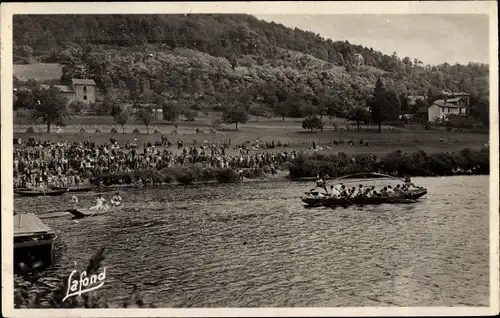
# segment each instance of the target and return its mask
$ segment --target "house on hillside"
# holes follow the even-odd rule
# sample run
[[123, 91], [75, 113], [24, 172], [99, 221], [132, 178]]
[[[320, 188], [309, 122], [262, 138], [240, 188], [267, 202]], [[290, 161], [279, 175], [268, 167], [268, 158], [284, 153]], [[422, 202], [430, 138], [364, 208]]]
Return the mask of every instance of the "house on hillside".
[[440, 100], [436, 100], [428, 109], [428, 119], [430, 122], [434, 121], [438, 119], [443, 119], [450, 115], [465, 115], [468, 113], [469, 101], [468, 96], [463, 96], [461, 97], [445, 98]]
[[[94, 103], [96, 98], [96, 84], [94, 80], [90, 79], [72, 79], [71, 85], [53, 85], [60, 90], [64, 97], [68, 99], [70, 103], [76, 101], [81, 102], [85, 104]], [[43, 89], [48, 89], [51, 85], [42, 84], [41, 87]]]

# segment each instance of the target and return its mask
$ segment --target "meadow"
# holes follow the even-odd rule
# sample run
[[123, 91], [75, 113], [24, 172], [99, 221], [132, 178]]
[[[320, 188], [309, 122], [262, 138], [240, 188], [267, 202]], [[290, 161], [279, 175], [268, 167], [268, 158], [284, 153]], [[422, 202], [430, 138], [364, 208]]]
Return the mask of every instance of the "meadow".
[[36, 79], [37, 81], [56, 80], [60, 80], [62, 73], [62, 66], [57, 63], [35, 63], [31, 64], [24, 64], [26, 65], [14, 64], [13, 67], [13, 73], [19, 80], [26, 81], [30, 79]]
[[[465, 148], [478, 149], [488, 143], [489, 134], [440, 130], [425, 130], [419, 126], [401, 128], [382, 126], [382, 132], [377, 132], [375, 126], [362, 126], [360, 131], [353, 125], [346, 125], [345, 119], [335, 118], [325, 118], [327, 124], [324, 131], [309, 132], [301, 128], [301, 119], [287, 118], [283, 121], [279, 118], [251, 117], [247, 123], [240, 124], [236, 132], [234, 125], [224, 125], [213, 134], [212, 122], [221, 116], [214, 112], [207, 114], [199, 114], [195, 121], [177, 121], [177, 128], [170, 122], [162, 120], [154, 120], [149, 127], [150, 134], [146, 134], [146, 126], [132, 119], [125, 127], [125, 133], [122, 133], [122, 128], [113, 122], [113, 118], [109, 116], [81, 116], [69, 118], [62, 129], [62, 133], [58, 133], [58, 128], [53, 126], [50, 134], [45, 133], [47, 127], [43, 124], [35, 125], [31, 124], [27, 118], [14, 118], [14, 137], [24, 139], [33, 138], [47, 140], [93, 140], [99, 143], [107, 142], [111, 137], [121, 143], [134, 142], [140, 146], [144, 143], [157, 141], [161, 140], [161, 135], [165, 135], [171, 142], [183, 141], [184, 145], [201, 144], [205, 142], [227, 142], [233, 148], [245, 142], [254, 143], [257, 139], [263, 142], [279, 141], [289, 149], [304, 150], [311, 150], [313, 142], [318, 146], [323, 147], [325, 153], [344, 152], [348, 154], [365, 153], [369, 152], [380, 154], [398, 150], [405, 152], [414, 152], [420, 150], [430, 153], [446, 151], [453, 151]], [[337, 146], [333, 145], [333, 140], [344, 140], [343, 144]], [[25, 133], [28, 127], [34, 127], [34, 133]], [[361, 140], [368, 142], [368, 146], [359, 144]], [[353, 146], [348, 145], [349, 140], [353, 141]], [[141, 133], [132, 133], [137, 128]], [[117, 133], [110, 133], [114, 127]], [[204, 132], [196, 134], [196, 129]], [[280, 148], [265, 150], [274, 151]], [[85, 132], [79, 132], [83, 128]]]

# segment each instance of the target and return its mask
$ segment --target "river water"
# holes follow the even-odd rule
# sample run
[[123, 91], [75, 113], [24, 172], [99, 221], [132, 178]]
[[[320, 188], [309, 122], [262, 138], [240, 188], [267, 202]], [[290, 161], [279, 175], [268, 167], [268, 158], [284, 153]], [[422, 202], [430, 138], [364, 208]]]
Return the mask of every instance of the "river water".
[[[299, 198], [311, 187], [311, 183], [273, 182], [125, 190], [121, 194], [126, 203], [123, 211], [72, 222], [68, 217], [45, 220], [60, 231], [61, 250], [56, 264], [43, 274], [62, 280], [74, 267], [74, 260], [82, 270], [91, 256], [101, 247], [106, 247], [106, 281], [98, 293], [115, 304], [126, 300], [136, 284], [145, 301], [160, 307], [294, 307], [373, 306], [489, 306], [489, 243], [488, 176], [461, 176], [441, 178], [414, 178], [414, 182], [427, 188], [429, 193], [416, 204], [329, 209], [323, 208], [305, 209]], [[15, 211], [45, 214], [70, 208], [70, 196], [59, 197], [15, 198]], [[92, 196], [81, 194], [80, 203], [89, 207]]]

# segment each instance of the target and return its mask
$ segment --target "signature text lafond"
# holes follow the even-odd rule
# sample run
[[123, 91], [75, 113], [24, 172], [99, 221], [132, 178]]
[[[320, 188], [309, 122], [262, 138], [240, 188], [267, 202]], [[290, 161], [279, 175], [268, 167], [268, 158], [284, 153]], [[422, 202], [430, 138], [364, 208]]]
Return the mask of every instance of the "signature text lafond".
[[80, 275], [80, 277], [74, 277], [78, 271], [76, 269], [72, 271], [68, 279], [68, 286], [66, 295], [63, 299], [63, 302], [70, 297], [75, 296], [79, 296], [83, 294], [97, 289], [103, 286], [106, 275], [106, 266], [101, 273], [92, 275], [89, 277], [87, 277], [87, 272], [83, 271]]

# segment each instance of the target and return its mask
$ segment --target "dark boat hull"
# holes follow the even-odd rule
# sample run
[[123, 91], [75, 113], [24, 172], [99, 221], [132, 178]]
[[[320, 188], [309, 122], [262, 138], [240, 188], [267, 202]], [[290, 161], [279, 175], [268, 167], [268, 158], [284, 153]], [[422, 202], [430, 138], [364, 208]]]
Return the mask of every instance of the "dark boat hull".
[[[67, 192], [75, 193], [79, 193], [88, 192], [93, 190], [93, 187], [91, 186], [79, 186], [75, 187], [72, 187], [68, 188]], [[52, 187], [53, 190], [62, 190], [67, 188], [59, 187]]]
[[110, 207], [107, 209], [77, 209], [69, 209], [66, 211], [73, 215], [72, 219], [77, 219], [105, 214], [115, 212], [122, 209], [123, 206], [120, 206], [116, 207]]
[[49, 190], [45, 191], [33, 190], [28, 191], [26, 190], [19, 190], [13, 192], [16, 194], [26, 197], [45, 196], [56, 196], [61, 195], [69, 191], [66, 189], [59, 189], [57, 190]]
[[301, 200], [309, 206], [321, 206], [332, 207], [339, 206], [362, 205], [368, 205], [391, 204], [398, 204], [415, 203], [415, 200], [427, 194], [427, 189], [417, 189], [405, 192], [405, 195], [398, 196], [394, 197], [382, 197], [362, 198], [364, 197], [356, 198], [347, 198], [349, 199], [327, 197], [323, 198], [316, 198], [306, 197]]

